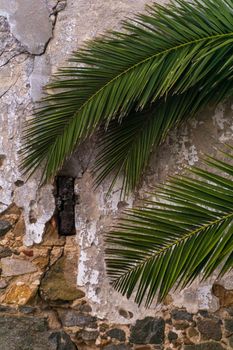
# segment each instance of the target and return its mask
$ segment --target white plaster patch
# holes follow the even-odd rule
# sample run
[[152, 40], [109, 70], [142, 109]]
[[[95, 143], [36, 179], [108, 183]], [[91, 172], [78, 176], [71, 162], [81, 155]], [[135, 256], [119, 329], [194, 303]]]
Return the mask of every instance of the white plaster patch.
[[39, 56], [35, 57], [34, 62], [34, 67], [31, 75], [30, 76], [30, 87], [31, 91], [30, 91], [33, 101], [38, 101], [40, 98], [42, 94], [42, 88], [48, 83], [51, 72], [50, 60], [47, 54]]
[[218, 126], [222, 131], [224, 129], [225, 125], [228, 121], [228, 119], [224, 117], [225, 107], [225, 106], [221, 104], [215, 109], [215, 113], [212, 118], [214, 126]]
[[194, 117], [189, 121], [191, 122], [189, 122], [192, 128], [195, 129], [202, 123], [204, 122], [201, 122]]
[[221, 143], [225, 143], [231, 140], [232, 140], [233, 134], [232, 132], [228, 131], [227, 131], [223, 133], [222, 134], [219, 138], [219, 140]]
[[192, 166], [197, 162], [199, 161], [198, 155], [195, 145], [190, 146], [187, 150], [186, 148], [184, 151], [184, 157], [186, 161], [187, 161], [190, 166]]
[[87, 253], [83, 250], [81, 250], [80, 253], [78, 265], [77, 283], [78, 286], [85, 286], [88, 282], [88, 278], [87, 271], [88, 273], [88, 268], [86, 263], [88, 262], [89, 258], [87, 257]]
[[182, 130], [181, 134], [179, 136], [177, 140], [177, 131], [173, 131], [171, 134], [171, 137], [174, 143], [172, 152], [177, 159], [177, 163], [179, 164], [181, 169], [183, 168], [184, 164], [188, 164], [187, 163], [191, 166], [192, 166], [199, 161], [199, 159], [197, 149], [195, 145], [193, 144], [190, 145], [190, 137], [189, 133], [188, 126], [185, 126]]
[[212, 291], [212, 284], [210, 284], [208, 285], [201, 286], [197, 289], [198, 299], [198, 303], [199, 309], [207, 310], [211, 310], [212, 312], [216, 311], [219, 307], [218, 301], [217, 300], [213, 295], [211, 291]]
[[94, 288], [91, 284], [87, 290], [87, 293], [86, 294], [89, 300], [90, 300], [94, 303], [100, 304], [101, 303], [101, 299], [97, 296], [95, 288]]
[[215, 279], [214, 276], [208, 280], [204, 282], [200, 282], [200, 279], [196, 279], [192, 284], [192, 285], [182, 290], [177, 293], [172, 294], [173, 300], [173, 304], [178, 307], [182, 308], [186, 308], [188, 312], [196, 313], [200, 310], [209, 310], [213, 312], [217, 311], [219, 307], [219, 303], [217, 298], [212, 294], [212, 286]]
[[90, 279], [90, 283], [93, 285], [98, 285], [99, 281], [99, 274], [100, 274], [98, 270], [94, 270], [91, 272]]

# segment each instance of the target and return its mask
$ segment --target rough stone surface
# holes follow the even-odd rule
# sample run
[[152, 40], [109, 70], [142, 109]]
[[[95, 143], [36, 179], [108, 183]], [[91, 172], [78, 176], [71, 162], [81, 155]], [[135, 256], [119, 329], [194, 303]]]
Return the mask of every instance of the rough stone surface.
[[232, 335], [233, 333], [233, 320], [231, 319], [226, 319], [225, 322], [225, 328], [228, 334], [228, 335]]
[[132, 349], [128, 346], [124, 344], [120, 344], [116, 345], [109, 345], [104, 347], [103, 350], [128, 350]]
[[7, 276], [14, 276], [26, 274], [34, 272], [38, 271], [37, 270], [36, 266], [31, 263], [31, 262], [24, 260], [12, 258], [3, 258], [1, 259], [2, 265], [2, 275], [6, 277]]
[[232, 349], [233, 347], [233, 336], [232, 336], [228, 338], [229, 342], [229, 345]]
[[174, 326], [176, 330], [184, 330], [188, 328], [189, 326], [189, 325], [188, 321], [184, 321], [178, 320], [178, 321], [174, 323]]
[[65, 272], [65, 268], [66, 260], [63, 256], [62, 258], [58, 260], [46, 274], [42, 281], [40, 290], [42, 295], [46, 300], [57, 301], [61, 300], [66, 301], [72, 301], [76, 299], [84, 297], [85, 293], [78, 289], [74, 283], [72, 284], [66, 279]]
[[106, 333], [109, 337], [114, 338], [120, 341], [125, 341], [126, 339], [125, 333], [124, 331], [120, 329], [115, 328], [110, 330]]
[[208, 342], [210, 343], [205, 343], [194, 345], [186, 345], [184, 346], [184, 350], [224, 350], [224, 348], [221, 344], [212, 342]]
[[192, 321], [193, 317], [193, 315], [189, 313], [185, 310], [182, 310], [176, 309], [172, 311], [171, 315], [174, 320], [179, 320]]
[[7, 284], [6, 280], [2, 279], [1, 281], [0, 279], [0, 289], [3, 289], [7, 287], [8, 283]]
[[77, 350], [77, 348], [70, 338], [66, 333], [62, 331], [63, 332], [56, 332], [52, 333], [49, 337], [49, 340], [51, 344], [51, 350]]
[[[16, 312], [16, 308], [14, 307], [12, 307], [4, 305], [0, 305], [0, 313], [2, 317], [4, 313], [11, 314], [15, 314]], [[17, 318], [18, 320], [18, 317]]]
[[49, 335], [47, 332], [47, 324], [45, 319], [36, 318], [32, 317], [12, 317], [8, 316], [6, 317], [0, 317], [0, 332], [1, 346], [1, 350], [50, 350], [50, 343], [48, 339]]
[[22, 312], [24, 314], [33, 314], [36, 310], [36, 308], [31, 306], [19, 306], [18, 308], [20, 312]]
[[187, 330], [187, 333], [190, 338], [197, 337], [199, 336], [199, 333], [195, 328], [191, 327]]
[[89, 315], [83, 315], [76, 311], [72, 310], [67, 311], [65, 310], [59, 310], [59, 315], [63, 325], [67, 327], [78, 326], [80, 327], [97, 328], [97, 323], [96, 325], [97, 318]]
[[93, 341], [97, 339], [99, 335], [99, 332], [97, 331], [91, 331], [83, 330], [79, 332], [76, 335], [76, 337], [78, 340], [81, 339], [84, 341]]
[[11, 228], [11, 226], [10, 222], [4, 220], [0, 220], [0, 237], [4, 236]]
[[203, 339], [206, 340], [212, 339], [215, 340], [221, 340], [222, 336], [221, 325], [219, 321], [211, 320], [199, 320], [197, 324], [199, 330], [201, 334]]
[[138, 320], [131, 330], [131, 335], [130, 340], [132, 343], [139, 344], [162, 344], [164, 340], [164, 335], [165, 323], [163, 319], [161, 318], [156, 318], [148, 317], [142, 320]]
[[213, 289], [213, 293], [217, 298], [218, 296], [219, 302], [221, 307], [227, 307], [232, 305], [233, 303], [233, 292], [232, 290], [228, 290], [226, 289], [221, 285], [215, 283], [213, 286], [212, 291]]
[[4, 299], [4, 303], [9, 304], [24, 305], [28, 303], [36, 293], [36, 288], [34, 287], [32, 287], [27, 284], [25, 284], [23, 283], [18, 285], [13, 283], [7, 291]]
[[178, 337], [177, 333], [170, 331], [168, 334], [168, 340], [171, 342], [177, 339]]
[[3, 258], [8, 257], [12, 255], [12, 252], [10, 248], [8, 247], [4, 247], [0, 246], [0, 258]]

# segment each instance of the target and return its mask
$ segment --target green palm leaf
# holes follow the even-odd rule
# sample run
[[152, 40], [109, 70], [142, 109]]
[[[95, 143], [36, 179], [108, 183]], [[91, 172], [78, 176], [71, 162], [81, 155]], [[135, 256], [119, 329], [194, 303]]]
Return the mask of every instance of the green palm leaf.
[[[107, 256], [106, 260], [108, 274], [114, 287], [129, 298], [134, 290], [136, 290], [135, 301], [140, 305], [145, 298], [147, 307], [157, 297], [160, 302], [174, 286], [183, 288], [190, 283], [202, 272], [204, 279], [208, 277], [222, 264], [220, 275], [225, 273], [233, 267], [233, 166], [225, 161], [208, 158], [206, 162], [213, 168], [223, 172], [221, 176], [206, 170], [194, 167], [190, 169], [190, 175], [172, 177], [165, 185], [160, 187], [153, 195], [156, 199], [145, 201], [143, 206], [133, 210], [129, 210], [112, 231], [108, 233], [106, 239], [107, 245], [106, 252]], [[232, 155], [228, 154], [228, 158], [232, 159]]]
[[139, 183], [141, 176], [147, 165], [152, 151], [154, 147], [162, 143], [170, 129], [182, 123], [192, 116], [203, 106], [210, 103], [217, 105], [222, 99], [232, 95], [233, 89], [231, 81], [227, 81], [219, 79], [219, 83], [215, 87], [207, 85], [204, 90], [199, 90], [192, 88], [180, 95], [170, 95], [165, 98], [161, 99], [151, 107], [145, 109], [141, 112], [136, 112], [132, 111], [120, 124], [116, 121], [112, 121], [108, 129], [100, 134], [101, 140], [99, 143], [99, 151], [93, 169], [96, 176], [96, 185], [99, 185], [109, 174], [114, 173], [112, 182], [109, 190], [111, 190], [117, 178], [123, 174], [123, 179], [122, 194], [127, 196]]
[[[192, 88], [203, 90], [208, 86], [214, 87], [219, 83], [219, 79], [232, 82], [233, 44], [233, 0], [196, 0], [192, 1], [178, 0], [165, 7], [157, 4], [147, 8], [147, 14], [138, 16], [133, 20], [123, 23], [123, 32], [111, 32], [100, 38], [89, 43], [81, 50], [73, 55], [70, 61], [75, 65], [71, 67], [60, 69], [58, 74], [54, 76], [53, 82], [47, 86], [47, 93], [35, 115], [27, 125], [23, 140], [24, 141], [22, 166], [25, 172], [32, 173], [43, 161], [45, 165], [43, 179], [46, 180], [53, 176], [78, 144], [93, 133], [96, 128], [103, 122], [107, 128], [110, 121], [114, 119], [121, 121], [123, 117], [127, 118], [128, 113], [133, 110], [141, 110], [150, 104], [169, 95], [182, 94]], [[162, 139], [160, 134], [157, 139]]]

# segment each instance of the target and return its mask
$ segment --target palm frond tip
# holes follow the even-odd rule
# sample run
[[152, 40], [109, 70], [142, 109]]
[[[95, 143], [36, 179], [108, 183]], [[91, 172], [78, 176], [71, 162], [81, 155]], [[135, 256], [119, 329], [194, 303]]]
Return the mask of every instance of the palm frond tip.
[[182, 288], [188, 285], [201, 273], [204, 279], [208, 277], [221, 265], [220, 275], [224, 274], [230, 270], [233, 266], [233, 180], [228, 178], [229, 174], [233, 175], [233, 166], [226, 161], [212, 159], [211, 163], [207, 160], [212, 168], [225, 173], [221, 175], [199, 168], [191, 168], [191, 172], [195, 177], [188, 175], [175, 177], [164, 185], [154, 195], [155, 200], [148, 201], [140, 208], [129, 211], [119, 222], [115, 229], [106, 235], [106, 259], [108, 275], [114, 287], [129, 298], [134, 290], [136, 292], [135, 301], [140, 305], [144, 300], [148, 307], [157, 296], [158, 301], [162, 301], [173, 287]]
[[[35, 111], [35, 116], [28, 122], [24, 132], [22, 154], [22, 167], [26, 173], [33, 173], [41, 164], [45, 164], [43, 180], [48, 180], [61, 168], [64, 162], [81, 142], [92, 134], [100, 124], [108, 125], [113, 119], [120, 121], [128, 118], [130, 114], [148, 107], [152, 103], [156, 105], [160, 100], [184, 94], [193, 89], [214, 96], [216, 86], [225, 81], [229, 86], [229, 91], [232, 91], [233, 35], [233, 2], [229, 0], [178, 0], [169, 5], [163, 6], [155, 4], [147, 9], [147, 13], [136, 16], [134, 20], [123, 22], [124, 32], [111, 32], [89, 43], [71, 57], [74, 66], [60, 69], [53, 79], [52, 83], [47, 86], [47, 91], [39, 109]], [[176, 124], [175, 120], [164, 128], [158, 126], [147, 145], [142, 142], [136, 146], [135, 150], [141, 155], [140, 163], [135, 168], [135, 178], [132, 178], [132, 171], [126, 170], [126, 189], [131, 190], [139, 180], [139, 174], [143, 171], [148, 160], [149, 146], [159, 144], [171, 127]], [[102, 159], [98, 159], [97, 168], [101, 165], [101, 161], [106, 161], [110, 168], [98, 178], [103, 179], [109, 172], [111, 165], [104, 155]], [[125, 165], [120, 160], [114, 170], [118, 173]], [[155, 112], [153, 118], [159, 118], [160, 112]], [[177, 121], [182, 120], [181, 115], [177, 113]], [[219, 99], [225, 98], [225, 93]], [[133, 156], [128, 162], [132, 162]], [[191, 110], [195, 109], [190, 105]]]

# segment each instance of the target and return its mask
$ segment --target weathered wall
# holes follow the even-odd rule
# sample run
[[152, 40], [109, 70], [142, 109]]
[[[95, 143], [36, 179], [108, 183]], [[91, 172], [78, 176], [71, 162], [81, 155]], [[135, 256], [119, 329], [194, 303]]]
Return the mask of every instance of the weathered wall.
[[[71, 335], [79, 349], [103, 348], [107, 350], [128, 350], [133, 343], [136, 350], [162, 349], [165, 342], [167, 349], [233, 349], [233, 314], [231, 306], [233, 302], [233, 279], [231, 274], [217, 283], [215, 275], [206, 283], [196, 282], [190, 287], [179, 293], [173, 293], [167, 298], [166, 305], [153, 306], [148, 310], [137, 306], [112, 290], [105, 275], [102, 234], [126, 206], [131, 206], [141, 198], [144, 190], [150, 188], [159, 181], [164, 181], [168, 173], [180, 171], [185, 164], [195, 164], [203, 153], [216, 154], [215, 144], [231, 140], [233, 135], [232, 107], [230, 102], [213, 110], [209, 108], [178, 130], [171, 133], [162, 147], [153, 154], [147, 174], [143, 180], [142, 189], [126, 202], [119, 201], [120, 183], [115, 186], [112, 196], [105, 198], [108, 187], [107, 181], [94, 192], [90, 191], [93, 181], [90, 170], [95, 154], [95, 142], [91, 142], [76, 153], [63, 169], [65, 173], [76, 177], [75, 190], [79, 200], [76, 206], [76, 237], [61, 238], [57, 236], [55, 221], [52, 217], [54, 212], [53, 184], [38, 188], [39, 173], [26, 182], [18, 168], [21, 130], [23, 121], [29, 117], [36, 100], [41, 97], [41, 88], [48, 80], [50, 76], [83, 41], [103, 32], [107, 28], [119, 28], [119, 22], [124, 16], [143, 10], [146, 0], [22, 0], [0, 0], [0, 191], [0, 250], [1, 268], [0, 291], [0, 339], [2, 350], [21, 349], [76, 349], [67, 334]], [[22, 337], [22, 331], [30, 325], [27, 338]], [[20, 344], [15, 344], [14, 337], [19, 339]], [[14, 331], [9, 330], [14, 323]], [[215, 281], [214, 292], [212, 287]]]

